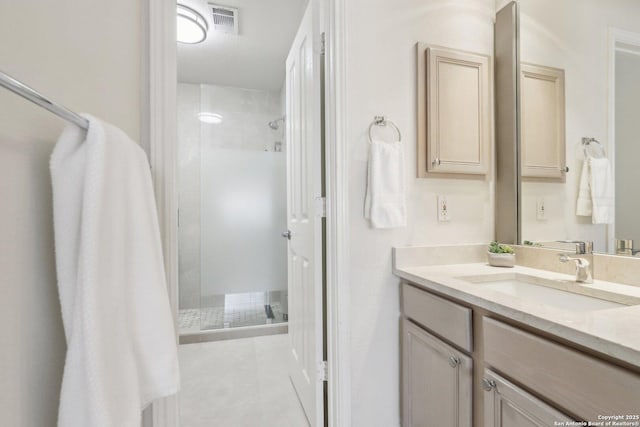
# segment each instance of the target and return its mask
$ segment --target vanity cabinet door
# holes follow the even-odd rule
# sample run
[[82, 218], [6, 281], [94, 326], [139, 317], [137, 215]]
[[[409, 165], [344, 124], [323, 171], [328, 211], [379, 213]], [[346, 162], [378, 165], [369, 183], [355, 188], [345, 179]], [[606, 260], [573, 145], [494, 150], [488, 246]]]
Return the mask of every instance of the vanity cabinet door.
[[403, 427], [471, 427], [472, 411], [472, 359], [416, 326], [405, 317], [402, 322], [403, 342], [403, 361], [402, 365], [403, 375]]
[[483, 381], [483, 387], [485, 391], [484, 402], [484, 416], [485, 420], [484, 427], [543, 427], [554, 426], [556, 422], [568, 421], [572, 419], [491, 371], [486, 369]]

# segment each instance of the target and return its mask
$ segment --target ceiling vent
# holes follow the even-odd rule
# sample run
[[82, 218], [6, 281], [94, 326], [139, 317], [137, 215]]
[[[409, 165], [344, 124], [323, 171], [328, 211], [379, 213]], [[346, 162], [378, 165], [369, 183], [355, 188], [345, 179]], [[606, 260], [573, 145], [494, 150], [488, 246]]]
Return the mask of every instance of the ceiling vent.
[[209, 3], [212, 11], [213, 31], [232, 34], [238, 34], [238, 9]]

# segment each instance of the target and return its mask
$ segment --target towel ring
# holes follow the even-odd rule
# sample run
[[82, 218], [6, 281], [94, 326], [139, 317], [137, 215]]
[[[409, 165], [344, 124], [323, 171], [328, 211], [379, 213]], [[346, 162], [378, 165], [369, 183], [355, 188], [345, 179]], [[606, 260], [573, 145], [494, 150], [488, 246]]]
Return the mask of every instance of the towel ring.
[[[583, 151], [585, 159], [589, 157], [594, 158], [606, 158], [607, 154], [605, 149], [601, 142], [595, 138], [591, 137], [583, 137], [582, 140]], [[594, 146], [600, 148], [600, 157], [595, 157], [588, 153], [588, 148]], [[592, 143], [598, 144], [596, 145], [592, 145]]]
[[399, 129], [395, 123], [390, 120], [386, 119], [385, 116], [375, 116], [373, 121], [370, 125], [368, 131], [369, 142], [372, 142], [372, 130], [374, 126], [385, 126], [389, 125], [397, 132], [398, 136], [398, 142], [401, 142], [401, 133]]

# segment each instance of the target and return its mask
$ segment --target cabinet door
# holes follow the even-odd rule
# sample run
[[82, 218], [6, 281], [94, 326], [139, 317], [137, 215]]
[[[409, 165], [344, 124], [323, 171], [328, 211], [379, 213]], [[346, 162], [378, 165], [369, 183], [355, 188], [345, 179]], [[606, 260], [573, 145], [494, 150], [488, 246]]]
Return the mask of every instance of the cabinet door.
[[444, 173], [484, 175], [489, 171], [491, 139], [491, 128], [490, 57], [483, 55], [450, 49], [431, 47], [418, 43], [418, 177], [426, 177], [433, 173]]
[[564, 181], [566, 172], [565, 118], [564, 81], [564, 70], [525, 63], [521, 65], [521, 105], [522, 127], [522, 178], [543, 178]]
[[484, 398], [484, 407], [485, 427], [545, 427], [554, 426], [556, 422], [570, 421], [570, 418], [491, 371], [486, 369], [482, 385], [486, 392]]
[[403, 427], [471, 427], [472, 409], [472, 359], [416, 326], [404, 317], [402, 322], [403, 340], [403, 361], [402, 365], [403, 375]]

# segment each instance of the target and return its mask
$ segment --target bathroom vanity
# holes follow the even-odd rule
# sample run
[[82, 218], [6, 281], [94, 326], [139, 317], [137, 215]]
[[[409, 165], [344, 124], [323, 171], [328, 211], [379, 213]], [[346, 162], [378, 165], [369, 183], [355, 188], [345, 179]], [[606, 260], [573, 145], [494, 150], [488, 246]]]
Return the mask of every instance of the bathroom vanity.
[[[556, 251], [540, 249], [520, 248], [523, 262], [512, 269], [496, 268], [486, 264], [486, 248], [483, 244], [465, 246], [394, 249], [394, 273], [401, 278], [402, 378], [402, 426], [407, 427], [430, 426], [496, 426], [509, 427], [570, 425], [574, 421], [606, 422], [610, 416], [623, 416], [617, 421], [640, 422], [640, 287], [598, 280], [591, 284], [577, 284], [573, 276], [554, 264], [559, 264]], [[535, 268], [546, 263], [554, 270]], [[636, 259], [634, 264], [631, 269], [640, 269]]]

